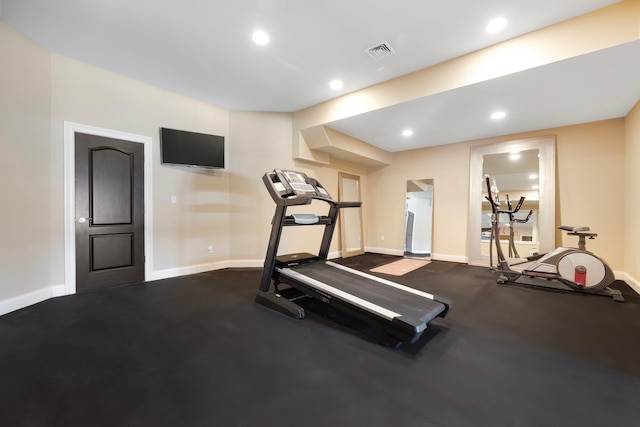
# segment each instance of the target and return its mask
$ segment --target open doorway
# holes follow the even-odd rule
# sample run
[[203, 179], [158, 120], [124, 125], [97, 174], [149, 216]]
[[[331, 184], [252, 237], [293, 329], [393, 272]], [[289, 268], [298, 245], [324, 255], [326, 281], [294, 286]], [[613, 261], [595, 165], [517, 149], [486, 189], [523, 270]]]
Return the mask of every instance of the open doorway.
[[421, 179], [417, 180], [408, 180], [406, 190], [405, 233], [404, 256], [408, 258], [430, 259], [432, 251], [433, 207], [433, 179]]

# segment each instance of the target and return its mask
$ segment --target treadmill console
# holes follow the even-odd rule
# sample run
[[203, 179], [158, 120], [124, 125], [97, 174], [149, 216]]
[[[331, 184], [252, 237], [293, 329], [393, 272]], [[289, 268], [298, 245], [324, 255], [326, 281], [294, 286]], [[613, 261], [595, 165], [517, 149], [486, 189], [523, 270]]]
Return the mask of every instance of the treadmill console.
[[272, 197], [277, 203], [285, 199], [299, 199], [301, 203], [310, 203], [311, 199], [319, 199], [331, 202], [335, 202], [325, 188], [316, 180], [301, 172], [275, 169], [274, 171], [266, 174], [263, 179]]

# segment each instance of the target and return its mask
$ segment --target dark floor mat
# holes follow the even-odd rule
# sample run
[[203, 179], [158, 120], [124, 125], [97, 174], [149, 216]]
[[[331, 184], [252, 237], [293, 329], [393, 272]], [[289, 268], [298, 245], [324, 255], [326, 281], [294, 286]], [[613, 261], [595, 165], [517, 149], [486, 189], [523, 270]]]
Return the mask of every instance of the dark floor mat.
[[[229, 269], [52, 299], [0, 317], [0, 411], [3, 425], [20, 426], [341, 426], [570, 426], [637, 425], [640, 387], [640, 302], [620, 282], [628, 302], [616, 303], [609, 298], [500, 285], [486, 268], [435, 261], [422, 268], [395, 279], [400, 283], [450, 298], [454, 305], [447, 318], [434, 320], [417, 343], [396, 350], [378, 345], [366, 325], [319, 303], [309, 302], [307, 319], [295, 320], [253, 302], [260, 278], [260, 269]], [[364, 271], [392, 260], [393, 256], [367, 255], [337, 261]]]

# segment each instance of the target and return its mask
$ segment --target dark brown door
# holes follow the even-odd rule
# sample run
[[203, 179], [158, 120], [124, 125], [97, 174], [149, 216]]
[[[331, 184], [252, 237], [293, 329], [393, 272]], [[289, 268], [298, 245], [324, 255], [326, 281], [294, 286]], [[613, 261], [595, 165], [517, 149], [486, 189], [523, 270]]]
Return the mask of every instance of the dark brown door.
[[87, 134], [75, 133], [75, 166], [76, 220], [75, 225], [76, 247], [76, 291], [80, 292], [144, 281], [144, 144]]

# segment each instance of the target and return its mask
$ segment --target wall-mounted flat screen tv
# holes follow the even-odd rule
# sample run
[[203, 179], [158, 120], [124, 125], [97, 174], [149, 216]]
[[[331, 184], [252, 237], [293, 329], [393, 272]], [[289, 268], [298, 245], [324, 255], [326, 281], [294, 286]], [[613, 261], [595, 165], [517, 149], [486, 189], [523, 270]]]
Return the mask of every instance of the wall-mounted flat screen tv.
[[175, 165], [181, 165], [195, 167], [217, 169], [224, 168], [224, 148], [225, 140], [224, 136], [213, 135], [173, 129], [161, 128], [160, 130], [161, 160], [162, 164]]

